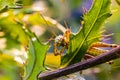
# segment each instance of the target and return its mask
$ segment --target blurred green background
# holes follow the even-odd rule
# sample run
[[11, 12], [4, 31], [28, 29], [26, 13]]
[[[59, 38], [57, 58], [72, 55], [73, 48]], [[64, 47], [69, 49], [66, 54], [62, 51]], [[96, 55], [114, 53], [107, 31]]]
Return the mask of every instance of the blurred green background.
[[[19, 25], [16, 25], [16, 24], [12, 18], [17, 19], [15, 20], [19, 19], [27, 24], [28, 27], [39, 37], [42, 42], [45, 42], [55, 35], [63, 34], [64, 31], [66, 27], [62, 27], [65, 26], [64, 21], [66, 21], [68, 25], [72, 32], [76, 33], [79, 29], [83, 20], [83, 14], [90, 9], [91, 6], [93, 1], [91, 0], [26, 0], [20, 1], [22, 0], [15, 0], [19, 3], [23, 3], [23, 8], [21, 9], [11, 9], [7, 11], [5, 10], [2, 11], [0, 17], [0, 50], [0, 55], [7, 54], [6, 56], [11, 56], [10, 60], [12, 60], [11, 63], [8, 63], [7, 60], [9, 60], [10, 59], [4, 56], [1, 56], [0, 61], [0, 79], [3, 80], [17, 80], [21, 79], [20, 74], [17, 73], [19, 70], [21, 66], [22, 63], [23, 65], [27, 57], [23, 45], [25, 46], [27, 43], [27, 39], [26, 41], [24, 33], [20, 32], [17, 32], [20, 30], [15, 29], [14, 26], [18, 26], [19, 28]], [[120, 80], [120, 59], [116, 59], [118, 60], [114, 60], [114, 63], [110, 65], [110, 64], [105, 63], [97, 66], [93, 68], [88, 69], [84, 71], [83, 71], [81, 75], [86, 79], [84, 80]], [[110, 0], [112, 1], [111, 6], [112, 16], [108, 19], [106, 21], [104, 25], [105, 33], [105, 34], [109, 34], [113, 33], [114, 35], [109, 37], [111, 38], [110, 39], [105, 41], [105, 42], [110, 43], [120, 44], [120, 10], [119, 1], [118, 3], [114, 0]], [[46, 24], [42, 17], [39, 15], [45, 16], [46, 21], [47, 19], [48, 24]], [[49, 52], [53, 52], [53, 48], [50, 48]], [[9, 24], [8, 23], [14, 27], [10, 27], [9, 26], [4, 24], [7, 24]], [[13, 61], [15, 60], [19, 62], [19, 64]], [[63, 29], [58, 28], [60, 25]], [[17, 33], [19, 34], [14, 34], [15, 30]], [[59, 23], [59, 25], [56, 25], [56, 23]], [[9, 73], [12, 75], [7, 75]], [[10, 76], [8, 77], [6, 79], [6, 76]], [[13, 65], [9, 65], [11, 64], [15, 64]], [[1, 26], [5, 26], [3, 27], [1, 27]], [[9, 27], [7, 30], [6, 27], [8, 28]], [[6, 61], [4, 61], [5, 58]], [[120, 0], [116, 0], [118, 1]]]

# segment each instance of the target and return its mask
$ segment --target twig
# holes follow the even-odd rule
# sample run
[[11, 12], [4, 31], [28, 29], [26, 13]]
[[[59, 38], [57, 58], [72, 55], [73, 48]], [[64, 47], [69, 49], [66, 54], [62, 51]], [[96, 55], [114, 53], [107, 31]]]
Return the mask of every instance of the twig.
[[60, 69], [53, 71], [45, 73], [42, 73], [37, 77], [41, 80], [49, 80], [59, 77], [67, 75], [71, 73], [75, 73], [74, 72], [86, 69], [100, 64], [103, 63], [104, 63], [111, 60], [116, 59], [120, 57], [120, 47], [115, 48], [113, 49], [108, 52], [104, 53], [103, 54], [91, 59], [90, 59], [80, 62], [77, 63], [62, 69]]

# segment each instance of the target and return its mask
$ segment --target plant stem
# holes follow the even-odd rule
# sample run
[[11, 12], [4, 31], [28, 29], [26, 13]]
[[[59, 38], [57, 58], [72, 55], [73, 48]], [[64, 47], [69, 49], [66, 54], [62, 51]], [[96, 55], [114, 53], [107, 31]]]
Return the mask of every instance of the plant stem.
[[84, 70], [91, 67], [104, 63], [114, 59], [116, 59], [120, 57], [120, 46], [118, 47], [113, 49], [109, 51], [98, 56], [94, 58], [90, 59], [80, 62], [77, 63], [69, 66], [65, 68], [60, 69], [53, 71], [51, 71], [46, 73], [42, 73], [37, 77], [41, 80], [49, 80], [59, 77], [67, 75], [81, 70]]

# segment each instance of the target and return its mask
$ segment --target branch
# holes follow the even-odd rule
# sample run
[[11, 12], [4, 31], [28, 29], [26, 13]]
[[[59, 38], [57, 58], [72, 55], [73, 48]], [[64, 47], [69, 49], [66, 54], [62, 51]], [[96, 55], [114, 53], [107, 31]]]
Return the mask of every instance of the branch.
[[113, 49], [105, 53], [103, 53], [103, 54], [91, 59], [90, 59], [80, 62], [77, 63], [69, 66], [65, 68], [60, 69], [53, 71], [45, 73], [42, 73], [37, 77], [41, 80], [51, 80], [51, 79], [63, 76], [76, 72], [82, 70], [84, 70], [91, 67], [104, 63], [114, 59], [116, 59], [120, 57], [120, 46], [118, 47]]

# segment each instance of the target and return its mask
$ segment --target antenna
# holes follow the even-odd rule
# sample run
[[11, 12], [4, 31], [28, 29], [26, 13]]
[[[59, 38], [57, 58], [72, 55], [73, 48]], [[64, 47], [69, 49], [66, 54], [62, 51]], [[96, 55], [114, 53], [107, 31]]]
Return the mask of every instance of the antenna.
[[[50, 27], [50, 26], [46, 20], [45, 20], [44, 16], [40, 13], [40, 15], [47, 25]], [[55, 32], [50, 28], [51, 31], [54, 36], [57, 36]]]
[[69, 27], [67, 22], [64, 20], [64, 22], [66, 29], [70, 29], [70, 27]]

